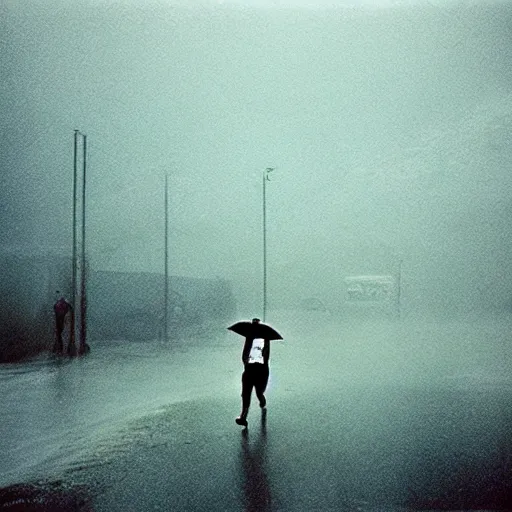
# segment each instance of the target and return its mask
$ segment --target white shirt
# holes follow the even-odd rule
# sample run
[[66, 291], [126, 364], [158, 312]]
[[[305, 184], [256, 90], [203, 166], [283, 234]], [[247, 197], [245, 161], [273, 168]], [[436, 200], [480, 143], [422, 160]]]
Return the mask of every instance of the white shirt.
[[248, 362], [249, 364], [256, 363], [264, 364], [264, 360], [262, 351], [264, 346], [264, 339], [260, 338], [254, 338], [251, 349], [249, 355]]

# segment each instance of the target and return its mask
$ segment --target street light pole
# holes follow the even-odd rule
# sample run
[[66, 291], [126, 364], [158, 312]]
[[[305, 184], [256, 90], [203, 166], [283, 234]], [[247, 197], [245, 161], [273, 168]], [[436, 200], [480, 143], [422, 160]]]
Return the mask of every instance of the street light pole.
[[269, 173], [275, 169], [273, 168], [266, 168], [263, 173], [263, 216], [263, 322], [266, 318], [267, 298], [267, 251], [266, 228], [266, 182], [271, 180], [269, 178]]

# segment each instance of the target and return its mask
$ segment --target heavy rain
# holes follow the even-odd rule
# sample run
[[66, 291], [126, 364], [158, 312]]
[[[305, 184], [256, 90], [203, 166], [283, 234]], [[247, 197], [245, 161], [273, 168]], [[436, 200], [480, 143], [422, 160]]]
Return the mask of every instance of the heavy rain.
[[[404, 0], [88, 0], [74, 4], [63, 0], [0, 0], [0, 509], [5, 510], [240, 510], [455, 510], [512, 509], [512, 442], [509, 435], [512, 399], [512, 241], [509, 230], [512, 217], [512, 5], [506, 1]], [[264, 409], [253, 394], [245, 429], [234, 422], [240, 412], [243, 338], [227, 329], [232, 323], [257, 317], [276, 328], [284, 339], [270, 342], [270, 373]], [[59, 323], [55, 302], [62, 297], [69, 306]]]

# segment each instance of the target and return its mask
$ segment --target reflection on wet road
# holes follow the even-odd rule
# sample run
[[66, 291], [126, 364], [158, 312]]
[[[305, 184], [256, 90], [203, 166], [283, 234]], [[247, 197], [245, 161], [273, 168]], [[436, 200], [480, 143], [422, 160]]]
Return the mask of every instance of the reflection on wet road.
[[[241, 488], [243, 489], [243, 501], [246, 512], [267, 512], [272, 510], [272, 496], [270, 484], [267, 474], [268, 473], [266, 448], [267, 444], [267, 436], [266, 421], [267, 409], [261, 411], [260, 431], [256, 433], [251, 430], [251, 438], [248, 429], [243, 429], [241, 433], [241, 473], [243, 480]], [[254, 434], [256, 439], [251, 439]]]

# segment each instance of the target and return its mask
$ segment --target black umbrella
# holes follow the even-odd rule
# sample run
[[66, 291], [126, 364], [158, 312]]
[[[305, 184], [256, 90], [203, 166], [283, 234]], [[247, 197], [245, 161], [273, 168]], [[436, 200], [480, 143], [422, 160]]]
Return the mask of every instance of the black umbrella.
[[252, 338], [261, 338], [269, 340], [276, 340], [283, 339], [281, 335], [272, 327], [270, 325], [259, 322], [239, 321], [227, 328], [228, 329], [242, 336]]

